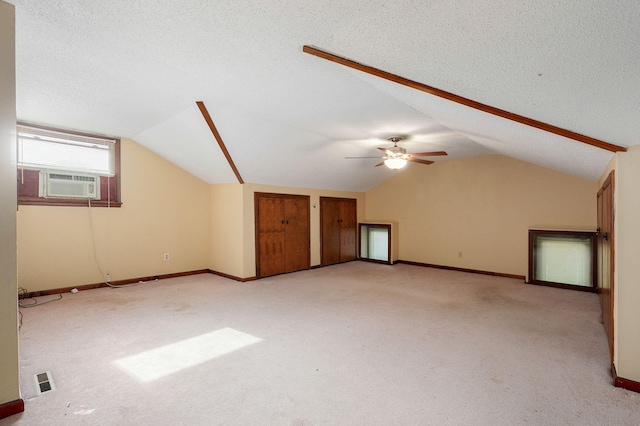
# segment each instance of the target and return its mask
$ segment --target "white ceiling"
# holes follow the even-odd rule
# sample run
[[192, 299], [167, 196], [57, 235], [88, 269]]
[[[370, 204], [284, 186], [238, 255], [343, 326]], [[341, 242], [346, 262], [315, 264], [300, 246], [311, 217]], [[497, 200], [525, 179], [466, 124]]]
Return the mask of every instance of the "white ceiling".
[[311, 45], [371, 66], [505, 110], [628, 148], [640, 141], [640, 1], [564, 0], [521, 2], [510, 0], [363, 0], [340, 1], [266, 0], [162, 0], [107, 0], [91, 2], [76, 0], [11, 0], [16, 6], [18, 116], [20, 120], [132, 139], [209, 183], [237, 182], [195, 103], [203, 100], [245, 182], [328, 189], [365, 191], [398, 172], [374, 166], [378, 159], [346, 160], [345, 156], [377, 156], [385, 138], [398, 134], [410, 136], [403, 146], [410, 152], [444, 150], [451, 154], [436, 161], [490, 154], [501, 154], [593, 180], [599, 177], [613, 153], [468, 108], [301, 52], [303, 45]]

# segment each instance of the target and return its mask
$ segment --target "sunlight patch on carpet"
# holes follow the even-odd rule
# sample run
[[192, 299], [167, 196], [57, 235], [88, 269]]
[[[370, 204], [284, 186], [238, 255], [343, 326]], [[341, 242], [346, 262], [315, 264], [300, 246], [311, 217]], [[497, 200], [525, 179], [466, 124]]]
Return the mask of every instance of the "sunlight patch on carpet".
[[142, 382], [149, 382], [193, 366], [197, 365], [256, 343], [263, 340], [259, 338], [230, 328], [225, 328], [150, 350], [131, 356], [114, 361], [112, 363], [134, 378]]

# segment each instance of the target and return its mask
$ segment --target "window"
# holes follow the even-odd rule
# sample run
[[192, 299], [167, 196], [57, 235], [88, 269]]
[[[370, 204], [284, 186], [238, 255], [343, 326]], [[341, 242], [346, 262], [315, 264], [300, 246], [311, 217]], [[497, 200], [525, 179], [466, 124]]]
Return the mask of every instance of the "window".
[[595, 291], [595, 249], [595, 233], [591, 232], [538, 230], [529, 230], [529, 283], [591, 291]]
[[360, 259], [384, 263], [391, 263], [390, 251], [391, 245], [391, 226], [384, 224], [366, 224], [360, 223]]
[[[54, 129], [28, 124], [19, 124], [17, 128], [18, 180], [18, 204], [87, 206], [90, 202], [92, 206], [120, 206], [120, 139], [102, 136]], [[43, 188], [56, 185], [56, 191], [50, 191]], [[92, 190], [87, 190], [90, 184]]]

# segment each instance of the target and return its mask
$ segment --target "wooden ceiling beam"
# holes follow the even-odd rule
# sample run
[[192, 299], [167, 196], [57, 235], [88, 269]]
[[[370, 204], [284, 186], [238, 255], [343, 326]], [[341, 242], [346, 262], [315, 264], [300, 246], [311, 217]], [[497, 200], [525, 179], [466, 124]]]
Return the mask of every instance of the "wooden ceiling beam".
[[196, 103], [209, 127], [220, 147], [231, 168], [240, 184], [245, 184], [229, 153], [222, 139], [222, 138], [213, 122], [213, 121], [206, 107], [202, 101], [197, 101]]
[[494, 107], [421, 83], [348, 59], [308, 45], [303, 45], [303, 52], [381, 78], [463, 105], [472, 108], [497, 116], [545, 131], [602, 149], [614, 152], [625, 152], [627, 148], [613, 144], [565, 129]]

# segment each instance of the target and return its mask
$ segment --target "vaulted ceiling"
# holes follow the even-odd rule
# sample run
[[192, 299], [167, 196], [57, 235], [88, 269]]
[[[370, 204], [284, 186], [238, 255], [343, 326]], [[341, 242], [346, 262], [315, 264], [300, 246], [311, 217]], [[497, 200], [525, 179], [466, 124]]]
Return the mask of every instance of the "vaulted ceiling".
[[287, 186], [364, 191], [401, 172], [374, 166], [380, 159], [344, 159], [351, 156], [381, 156], [376, 147], [389, 145], [385, 138], [397, 135], [407, 136], [402, 145], [410, 152], [446, 150], [450, 156], [431, 158], [436, 161], [492, 154], [501, 154], [596, 181], [604, 170], [612, 152], [430, 94], [303, 52], [306, 44], [375, 68], [540, 122], [623, 147], [640, 144], [640, 2], [588, 0], [520, 2], [509, 0], [357, 0], [350, 1], [244, 0], [110, 0], [91, 2], [76, 0], [10, 0], [16, 6], [17, 108], [19, 120], [78, 130], [130, 138], [209, 183], [238, 182], [195, 102], [203, 101], [244, 181]]

